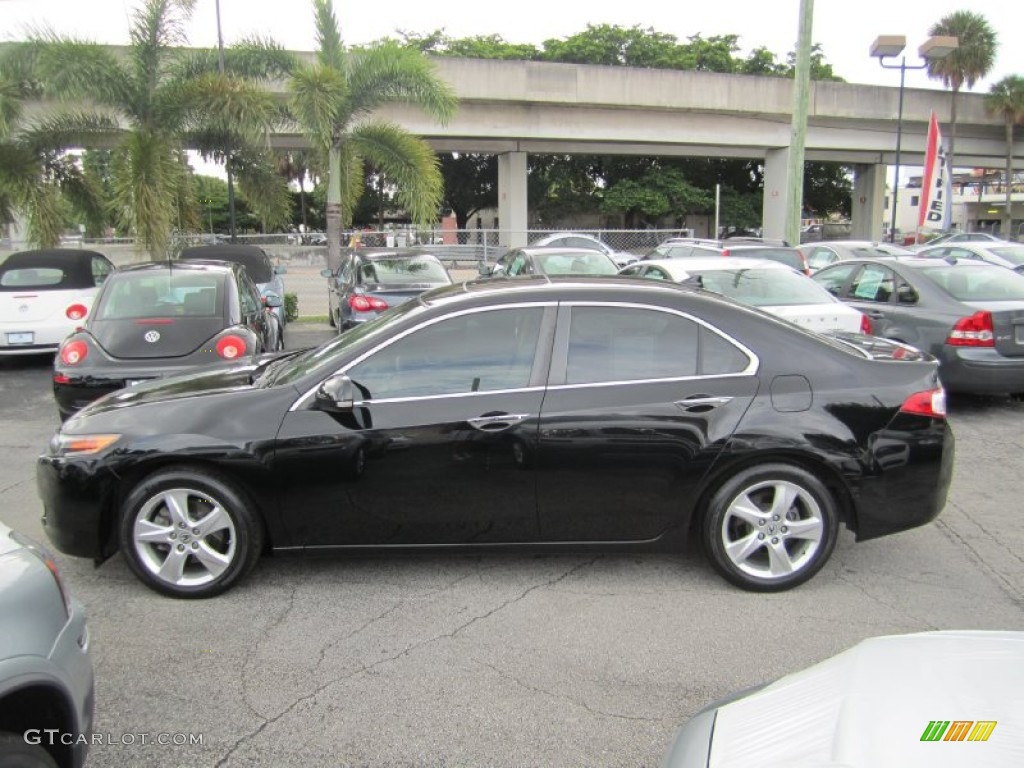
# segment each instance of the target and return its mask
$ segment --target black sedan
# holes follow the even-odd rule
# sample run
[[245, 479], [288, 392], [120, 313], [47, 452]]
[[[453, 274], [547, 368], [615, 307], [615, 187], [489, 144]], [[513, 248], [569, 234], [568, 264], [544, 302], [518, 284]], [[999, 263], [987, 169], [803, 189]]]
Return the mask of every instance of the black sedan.
[[342, 254], [342, 260], [337, 270], [323, 269], [320, 274], [328, 280], [329, 323], [340, 332], [373, 319], [390, 308], [398, 306], [428, 290], [453, 283], [450, 276], [441, 262], [434, 255], [413, 249], [352, 249]]
[[97, 297], [95, 307], [82, 327], [63, 340], [54, 363], [53, 389], [62, 420], [98, 397], [129, 385], [182, 372], [205, 364], [235, 362], [282, 348], [280, 328], [271, 310], [281, 301], [273, 297], [264, 304], [259, 292], [241, 265], [221, 262], [162, 262], [137, 265], [115, 273], [107, 279]]
[[804, 331], [789, 323], [706, 292], [626, 278], [552, 279], [539, 277], [471, 282], [432, 291], [319, 347], [133, 387], [95, 402], [59, 428], [37, 466], [45, 529], [58, 550], [100, 560], [121, 549], [138, 578], [160, 593], [199, 598], [222, 592], [246, 575], [264, 551], [326, 551], [433, 546], [453, 548], [677, 548], [695, 534], [724, 578], [751, 591], [783, 590], [806, 581], [827, 562], [842, 523], [864, 540], [922, 525], [936, 517], [945, 503], [954, 449], [934, 362], [901, 345], [848, 343]]
[[917, 258], [848, 260], [815, 273], [812, 277], [839, 298], [869, 316], [875, 335], [907, 343], [938, 358], [942, 382], [948, 391], [978, 394], [1024, 394], [1024, 276], [1003, 267], [980, 262]]

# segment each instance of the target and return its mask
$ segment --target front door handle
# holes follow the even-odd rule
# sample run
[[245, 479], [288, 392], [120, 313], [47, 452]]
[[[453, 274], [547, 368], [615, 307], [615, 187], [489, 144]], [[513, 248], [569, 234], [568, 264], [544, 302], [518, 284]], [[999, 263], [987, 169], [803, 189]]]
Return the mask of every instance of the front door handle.
[[707, 411], [729, 403], [733, 398], [730, 396], [713, 396], [701, 394], [687, 397], [680, 400], [675, 401], [675, 404], [688, 411], [701, 412]]
[[494, 414], [487, 414], [479, 417], [468, 419], [467, 422], [470, 426], [478, 430], [488, 432], [496, 432], [508, 429], [520, 423], [528, 418], [530, 414], [515, 414], [498, 413]]

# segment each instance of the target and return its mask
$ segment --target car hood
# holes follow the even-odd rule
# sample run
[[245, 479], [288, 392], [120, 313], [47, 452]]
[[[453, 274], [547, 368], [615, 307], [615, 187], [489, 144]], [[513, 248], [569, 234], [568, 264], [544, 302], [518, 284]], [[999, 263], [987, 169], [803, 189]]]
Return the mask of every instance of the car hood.
[[[812, 768], [881, 768], [892, 766], [1024, 765], [1024, 632], [940, 632], [870, 638], [849, 650], [809, 668], [783, 678], [753, 694], [721, 706], [717, 712], [708, 768]], [[932, 721], [996, 721], [994, 733], [985, 743], [929, 743], [921, 740]]]

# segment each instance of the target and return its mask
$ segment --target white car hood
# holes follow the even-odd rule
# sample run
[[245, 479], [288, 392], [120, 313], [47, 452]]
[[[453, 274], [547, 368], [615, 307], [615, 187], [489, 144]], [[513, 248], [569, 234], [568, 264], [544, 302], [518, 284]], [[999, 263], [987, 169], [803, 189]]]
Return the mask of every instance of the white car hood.
[[[724, 705], [717, 711], [708, 768], [960, 768], [1024, 766], [1024, 632], [937, 632], [869, 639], [847, 651], [800, 672], [788, 676], [755, 693]], [[997, 724], [987, 741], [920, 741], [931, 720], [948, 721], [993, 721]]]
[[840, 303], [831, 303], [784, 306], [766, 306], [761, 308], [770, 313], [774, 314], [812, 331], [818, 332], [843, 331], [855, 333], [861, 332], [862, 315], [858, 310]]

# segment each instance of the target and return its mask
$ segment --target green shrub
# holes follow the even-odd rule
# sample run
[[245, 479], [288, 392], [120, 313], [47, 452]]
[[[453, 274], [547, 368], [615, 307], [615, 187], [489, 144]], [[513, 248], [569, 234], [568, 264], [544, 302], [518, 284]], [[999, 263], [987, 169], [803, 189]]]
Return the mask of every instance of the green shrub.
[[284, 305], [286, 321], [290, 322], [297, 320], [299, 316], [298, 297], [296, 293], [286, 293], [284, 297]]

